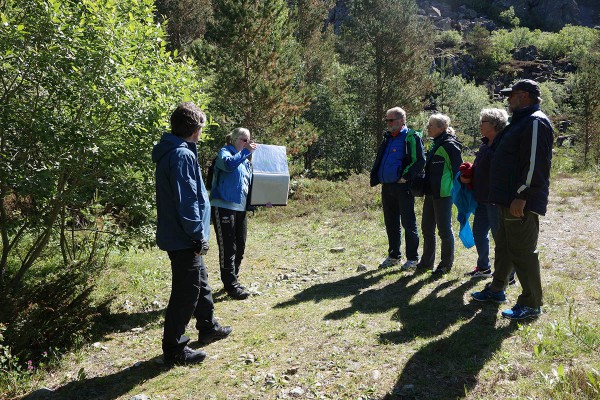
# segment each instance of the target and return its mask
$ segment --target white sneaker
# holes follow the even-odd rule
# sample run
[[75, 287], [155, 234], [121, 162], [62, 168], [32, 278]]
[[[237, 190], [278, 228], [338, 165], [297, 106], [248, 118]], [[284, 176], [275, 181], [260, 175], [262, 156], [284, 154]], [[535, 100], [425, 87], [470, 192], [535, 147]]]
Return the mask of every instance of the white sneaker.
[[407, 270], [416, 268], [418, 261], [412, 260], [408, 260], [402, 265], [401, 270], [403, 271], [407, 271]]
[[379, 268], [385, 268], [389, 267], [394, 266], [400, 263], [400, 259], [399, 258], [387, 257], [379, 266]]

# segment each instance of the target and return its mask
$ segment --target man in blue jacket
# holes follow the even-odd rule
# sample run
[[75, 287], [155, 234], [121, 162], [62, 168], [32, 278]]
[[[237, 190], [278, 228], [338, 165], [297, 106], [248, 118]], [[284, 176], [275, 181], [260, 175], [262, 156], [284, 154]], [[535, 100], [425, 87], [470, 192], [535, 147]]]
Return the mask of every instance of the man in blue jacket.
[[418, 253], [419, 240], [414, 206], [415, 200], [410, 190], [410, 182], [417, 174], [423, 170], [425, 159], [422, 140], [420, 134], [406, 126], [406, 113], [400, 106], [387, 110], [385, 119], [387, 126], [383, 141], [379, 147], [375, 162], [370, 175], [370, 183], [372, 187], [380, 183], [383, 185], [381, 193], [385, 227], [388, 239], [388, 256], [378, 267], [383, 268], [399, 264], [401, 260], [401, 224], [405, 231], [406, 261], [400, 269], [405, 270], [416, 267], [419, 260]]
[[511, 319], [520, 319], [536, 317], [541, 314], [542, 290], [537, 245], [539, 233], [539, 216], [545, 215], [548, 203], [549, 185], [553, 140], [553, 128], [549, 119], [540, 109], [540, 88], [536, 82], [526, 79], [518, 82], [510, 88], [504, 89], [500, 93], [508, 97], [509, 110], [513, 113], [510, 126], [497, 136], [493, 144], [494, 153], [491, 161], [489, 201], [500, 206], [500, 217], [496, 241], [493, 281], [480, 292], [472, 292], [472, 298], [478, 301], [506, 302], [505, 290], [509, 280], [509, 275], [513, 266], [522, 287], [522, 292], [513, 308], [502, 312], [503, 317]]
[[197, 145], [207, 116], [193, 103], [182, 103], [171, 114], [171, 133], [165, 133], [158, 144], [153, 147], [152, 159], [156, 166], [157, 231], [156, 236], [158, 247], [167, 252], [171, 262], [172, 280], [171, 294], [166, 311], [162, 344], [165, 365], [181, 364], [201, 362], [207, 356], [203, 350], [193, 350], [187, 346], [190, 338], [184, 335], [186, 326], [193, 315], [199, 332], [198, 340], [202, 345], [227, 337], [233, 329], [228, 326], [222, 326], [214, 319], [214, 306], [211, 289], [208, 283], [208, 274], [201, 255], [207, 254], [210, 229], [210, 205], [207, 192], [202, 179], [197, 158]]

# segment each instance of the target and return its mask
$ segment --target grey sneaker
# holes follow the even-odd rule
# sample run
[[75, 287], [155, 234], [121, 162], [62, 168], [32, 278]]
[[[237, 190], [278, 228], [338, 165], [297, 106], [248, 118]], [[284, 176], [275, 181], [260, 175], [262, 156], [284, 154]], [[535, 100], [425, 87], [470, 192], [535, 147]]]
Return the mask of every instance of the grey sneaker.
[[403, 271], [407, 271], [407, 270], [416, 268], [417, 266], [418, 261], [414, 260], [408, 260], [402, 265], [401, 270]]
[[489, 278], [493, 276], [491, 268], [483, 269], [479, 267], [475, 267], [473, 271], [466, 273], [465, 276], [470, 276], [471, 279], [484, 278]]
[[387, 257], [379, 266], [379, 268], [385, 268], [389, 267], [394, 266], [400, 263], [400, 259], [399, 258]]

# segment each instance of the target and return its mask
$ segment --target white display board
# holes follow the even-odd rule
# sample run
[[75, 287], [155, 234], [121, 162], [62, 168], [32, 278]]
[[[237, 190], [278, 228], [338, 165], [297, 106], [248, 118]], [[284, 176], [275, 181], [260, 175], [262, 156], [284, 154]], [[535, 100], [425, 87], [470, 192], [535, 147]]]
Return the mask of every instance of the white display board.
[[253, 179], [250, 197], [250, 204], [256, 206], [270, 204], [275, 205], [287, 205], [289, 187], [290, 179], [285, 146], [281, 146], [258, 144], [252, 156], [253, 172]]

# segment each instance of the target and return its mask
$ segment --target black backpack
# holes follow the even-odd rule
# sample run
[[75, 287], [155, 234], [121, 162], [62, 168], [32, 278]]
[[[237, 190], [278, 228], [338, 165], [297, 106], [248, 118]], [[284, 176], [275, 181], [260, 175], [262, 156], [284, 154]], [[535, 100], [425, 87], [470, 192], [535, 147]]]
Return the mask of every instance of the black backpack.
[[206, 176], [205, 185], [208, 189], [212, 188], [212, 186], [214, 174], [216, 159], [216, 155], [209, 164], [208, 167]]

